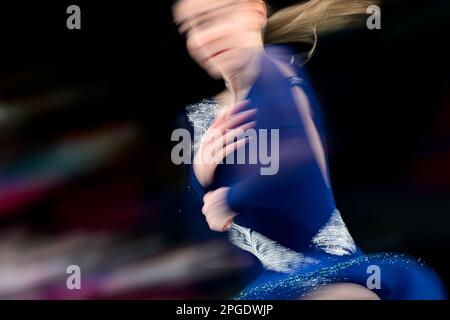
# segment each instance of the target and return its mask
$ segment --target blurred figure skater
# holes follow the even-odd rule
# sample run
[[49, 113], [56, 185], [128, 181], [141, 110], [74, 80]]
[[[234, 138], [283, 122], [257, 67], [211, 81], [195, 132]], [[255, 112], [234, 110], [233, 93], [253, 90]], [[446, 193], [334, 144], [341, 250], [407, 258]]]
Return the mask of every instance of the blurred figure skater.
[[[320, 109], [301, 66], [310, 58], [317, 40], [317, 34], [329, 32], [363, 21], [369, 1], [309, 0], [271, 13], [264, 0], [178, 0], [173, 7], [174, 18], [187, 40], [187, 49], [192, 58], [214, 78], [222, 78], [227, 88], [217, 96], [187, 107], [188, 116], [195, 130], [194, 161], [191, 172], [191, 186], [204, 203], [202, 211], [210, 228], [216, 231], [227, 231], [232, 242], [241, 248], [254, 254], [262, 262], [257, 277], [234, 298], [241, 299], [443, 299], [447, 295], [438, 276], [414, 259], [400, 254], [381, 253], [366, 255], [356, 246], [335, 205], [323, 141]], [[268, 163], [249, 161], [256, 152], [254, 139], [243, 133], [252, 129], [256, 132], [278, 130], [278, 140], [269, 139], [269, 143], [278, 143], [278, 169], [275, 175], [263, 175], [260, 170]], [[312, 44], [312, 50], [301, 56], [285, 43], [303, 42]], [[245, 148], [245, 163], [229, 163], [224, 160]], [[380, 278], [369, 279], [371, 270], [379, 271]], [[261, 136], [257, 134], [256, 147], [262, 146]]]

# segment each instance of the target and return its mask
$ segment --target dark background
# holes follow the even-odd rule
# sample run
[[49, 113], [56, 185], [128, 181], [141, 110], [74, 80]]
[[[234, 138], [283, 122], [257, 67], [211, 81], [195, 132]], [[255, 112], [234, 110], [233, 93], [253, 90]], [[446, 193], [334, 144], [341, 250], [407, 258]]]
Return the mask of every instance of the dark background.
[[[183, 121], [183, 111], [186, 105], [219, 92], [223, 87], [221, 82], [212, 80], [190, 59], [171, 19], [170, 1], [132, 1], [111, 3], [106, 1], [45, 2], [17, 1], [12, 4], [1, 3], [0, 12], [0, 234], [11, 241], [19, 234], [24, 236], [20, 246], [12, 245], [3, 251], [13, 250], [16, 264], [33, 248], [58, 243], [81, 230], [88, 239], [72, 250], [81, 253], [91, 250], [98, 261], [86, 269], [91, 290], [76, 295], [83, 298], [122, 297], [128, 298], [227, 297], [242, 285], [239, 278], [246, 263], [241, 261], [222, 274], [182, 283], [169, 277], [168, 283], [135, 285], [111, 295], [96, 290], [99, 279], [119, 277], [121, 270], [150, 270], [156, 261], [162, 261], [171, 254], [184, 261], [179, 249], [189, 245], [202, 252], [199, 241], [191, 238], [190, 224], [199, 226], [206, 239], [223, 236], [210, 234], [198, 211], [186, 204], [186, 168], [172, 164], [170, 135]], [[389, 251], [402, 252], [421, 258], [437, 271], [448, 285], [449, 281], [450, 217], [450, 93], [448, 36], [450, 5], [448, 1], [417, 1], [393, 0], [382, 3], [381, 30], [368, 30], [364, 26], [319, 38], [318, 48], [307, 68], [325, 112], [332, 181], [337, 204], [358, 245], [366, 252]], [[73, 296], [60, 288], [61, 272], [47, 280], [25, 283], [25, 289], [0, 290], [3, 297], [69, 298]], [[67, 30], [66, 9], [72, 3], [81, 7], [82, 30]], [[108, 143], [88, 149], [83, 159], [76, 149], [61, 155], [65, 147], [96, 141], [105, 136]], [[47, 263], [51, 257], [68, 255], [63, 249], [52, 255], [34, 255], [30, 261]], [[92, 242], [99, 233], [108, 235], [109, 245], [91, 248]], [[138, 244], [154, 236], [149, 246]], [[0, 258], [0, 265], [9, 263], [9, 258]]]

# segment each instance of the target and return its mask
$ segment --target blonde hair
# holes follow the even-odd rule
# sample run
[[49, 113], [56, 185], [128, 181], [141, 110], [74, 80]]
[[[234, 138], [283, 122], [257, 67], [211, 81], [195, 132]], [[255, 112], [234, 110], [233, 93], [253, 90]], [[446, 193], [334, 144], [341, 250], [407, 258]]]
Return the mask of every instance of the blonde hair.
[[268, 5], [268, 19], [264, 35], [264, 43], [285, 43], [304, 42], [312, 44], [312, 48], [308, 55], [311, 56], [315, 49], [318, 35], [329, 33], [337, 30], [364, 23], [367, 13], [367, 8], [371, 5], [379, 3], [379, 0], [310, 0], [305, 2], [287, 7], [283, 9], [270, 13], [271, 9]]

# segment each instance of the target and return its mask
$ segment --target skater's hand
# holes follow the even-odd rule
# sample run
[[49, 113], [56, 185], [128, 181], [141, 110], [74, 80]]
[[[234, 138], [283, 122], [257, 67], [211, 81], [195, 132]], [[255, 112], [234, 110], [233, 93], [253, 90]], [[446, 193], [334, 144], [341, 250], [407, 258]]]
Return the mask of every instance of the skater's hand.
[[204, 203], [202, 211], [211, 230], [221, 232], [227, 231], [233, 221], [233, 219], [237, 214], [230, 209], [227, 203], [227, 196], [229, 189], [228, 187], [223, 187], [206, 193], [203, 199]]
[[193, 170], [197, 179], [203, 187], [207, 187], [212, 184], [214, 175], [217, 165], [225, 159], [227, 155], [241, 147], [247, 143], [249, 139], [248, 137], [241, 137], [246, 130], [255, 126], [256, 120], [242, 124], [246, 120], [255, 114], [257, 109], [252, 109], [245, 111], [240, 111], [243, 107], [247, 105], [249, 101], [244, 101], [232, 107], [223, 114], [219, 114], [215, 119], [204, 135], [198, 151], [194, 158]]

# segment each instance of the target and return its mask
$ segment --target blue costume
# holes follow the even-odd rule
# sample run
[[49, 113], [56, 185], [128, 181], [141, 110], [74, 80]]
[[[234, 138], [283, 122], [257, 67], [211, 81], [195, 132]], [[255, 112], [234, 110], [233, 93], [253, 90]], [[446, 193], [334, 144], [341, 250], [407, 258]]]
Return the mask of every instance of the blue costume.
[[[364, 254], [355, 244], [343, 221], [335, 203], [331, 186], [326, 183], [329, 179], [328, 168], [323, 172], [316, 158], [308, 133], [309, 120], [300, 114], [298, 104], [293, 97], [293, 88], [299, 87], [309, 100], [311, 107], [311, 118], [323, 142], [323, 131], [319, 107], [302, 68], [295, 70], [298, 76], [286, 77], [274, 62], [292, 58], [296, 54], [290, 47], [278, 46], [265, 46], [265, 52], [262, 56], [260, 72], [247, 96], [250, 102], [244, 109], [258, 108], [258, 112], [248, 121], [256, 120], [256, 130], [266, 129], [269, 136], [272, 129], [278, 130], [279, 162], [277, 174], [262, 175], [260, 169], [269, 166], [260, 162], [251, 163], [249, 145], [245, 154], [246, 164], [219, 164], [216, 170], [213, 184], [206, 190], [200, 185], [191, 169], [190, 184], [197, 196], [201, 198], [207, 191], [225, 186], [230, 187], [227, 199], [230, 208], [238, 214], [229, 232], [231, 242], [257, 256], [262, 263], [255, 278], [235, 299], [295, 299], [305, 296], [308, 292], [323, 285], [339, 282], [350, 282], [370, 287], [381, 299], [446, 299], [445, 289], [437, 275], [424, 265], [405, 255], [388, 253]], [[218, 105], [206, 100], [201, 103], [188, 107], [188, 116], [197, 133], [194, 149], [198, 147], [200, 137], [207, 129]], [[378, 283], [370, 276], [378, 272], [380, 276]], [[268, 151], [273, 141], [268, 138]]]

